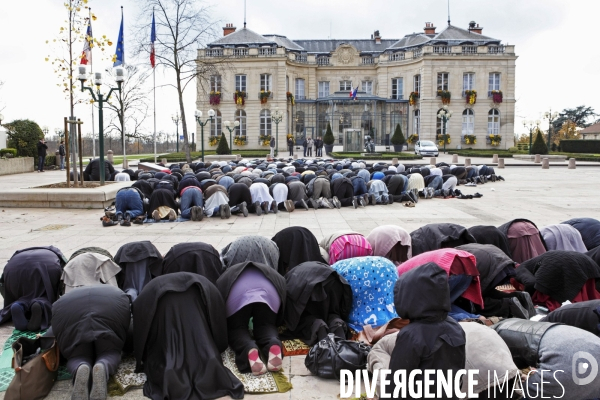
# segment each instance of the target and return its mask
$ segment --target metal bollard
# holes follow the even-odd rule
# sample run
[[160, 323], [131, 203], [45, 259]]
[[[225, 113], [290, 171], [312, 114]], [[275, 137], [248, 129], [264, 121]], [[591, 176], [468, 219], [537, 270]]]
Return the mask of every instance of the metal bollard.
[[498, 154], [493, 154], [492, 163], [498, 163], [499, 161]]
[[457, 154], [453, 154], [452, 157], [452, 163], [454, 164], [458, 163], [458, 156]]
[[113, 152], [112, 150], [108, 150], [107, 153], [107, 161], [111, 163], [112, 165], [113, 161]]
[[568, 169], [576, 169], [576, 159], [574, 158], [570, 158], [569, 160]]
[[470, 166], [471, 166], [471, 159], [469, 158], [465, 158], [464, 165], [465, 167]]
[[436, 165], [436, 157], [431, 157], [430, 160], [430, 165]]
[[545, 157], [545, 158], [542, 159], [542, 169], [549, 169], [549, 159]]
[[541, 156], [540, 154], [536, 154], [534, 160], [535, 163], [540, 163], [541, 161]]
[[123, 162], [123, 169], [127, 169], [129, 168], [128, 165], [128, 160], [124, 159]]
[[505, 168], [505, 162], [504, 158], [500, 158], [499, 160], [498, 158], [498, 168], [503, 169]]

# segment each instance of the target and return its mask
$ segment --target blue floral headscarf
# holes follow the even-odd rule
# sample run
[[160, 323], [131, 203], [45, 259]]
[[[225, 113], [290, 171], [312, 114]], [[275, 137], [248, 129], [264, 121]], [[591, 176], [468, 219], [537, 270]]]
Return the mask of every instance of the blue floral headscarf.
[[382, 257], [370, 256], [366, 257], [358, 257], [339, 261], [331, 266], [348, 281], [352, 289], [353, 297], [353, 305], [347, 322], [350, 327], [357, 331], [362, 331], [364, 325], [371, 325], [375, 327], [383, 325], [393, 318], [398, 316], [395, 308], [393, 290], [398, 277], [395, 265], [389, 260]]

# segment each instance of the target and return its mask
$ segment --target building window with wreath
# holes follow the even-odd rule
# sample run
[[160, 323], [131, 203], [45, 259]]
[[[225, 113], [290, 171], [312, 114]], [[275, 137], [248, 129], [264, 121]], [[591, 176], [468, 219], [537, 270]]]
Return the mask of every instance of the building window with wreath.
[[448, 91], [449, 89], [449, 73], [445, 72], [442, 72], [437, 74], [437, 91], [444, 90]]
[[494, 72], [489, 74], [489, 82], [488, 97], [492, 97], [492, 91], [499, 91], [501, 82], [500, 80], [501, 78], [501, 74], [497, 72]]
[[473, 135], [474, 133], [474, 111], [471, 109], [465, 109], [462, 114], [462, 135]]
[[235, 91], [246, 92], [246, 75], [236, 75], [235, 78]]
[[272, 75], [270, 74], [261, 74], [260, 77], [260, 91], [265, 91], [265, 92], [273, 90], [272, 89]]
[[222, 122], [222, 118], [220, 110], [215, 110], [215, 115], [213, 119], [212, 120], [210, 128], [210, 136], [220, 136], [222, 131], [222, 127], [221, 122]]
[[210, 91], [215, 92], [221, 92], [221, 76], [219, 75], [213, 75], [211, 76], [210, 77]]

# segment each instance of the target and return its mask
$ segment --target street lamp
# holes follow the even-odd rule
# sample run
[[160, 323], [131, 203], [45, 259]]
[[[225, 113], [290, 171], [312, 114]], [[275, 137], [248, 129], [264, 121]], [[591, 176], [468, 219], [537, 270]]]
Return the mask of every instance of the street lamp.
[[275, 110], [271, 118], [273, 123], [275, 123], [276, 127], [276, 143], [275, 151], [274, 153], [276, 158], [278, 155], [278, 126], [280, 122], [281, 122], [283, 117], [283, 113], [280, 112], [278, 107], [275, 107]]
[[61, 137], [62, 139], [63, 134], [62, 130], [59, 128], [55, 128], [54, 131], [56, 136], [58, 137], [59, 141], [60, 141]]
[[4, 117], [1, 113], [0, 116], [0, 126], [2, 126], [2, 122], [4, 119]]
[[44, 132], [44, 136], [46, 139], [49, 131], [49, 130], [48, 126], [44, 126], [42, 129], [43, 134]]
[[449, 109], [447, 105], [444, 105], [442, 109], [439, 112], [437, 116], [442, 120], [442, 131], [444, 132], [442, 135], [444, 147], [444, 154], [446, 154], [446, 144], [448, 136], [447, 129], [447, 121], [451, 118], [453, 113]]
[[535, 121], [531, 120], [527, 120], [523, 121], [523, 126], [527, 129], [529, 130], [529, 153], [531, 156], [532, 152], [532, 135], [533, 131], [536, 126], [539, 126], [540, 122], [539, 120]]
[[[230, 121], [225, 121], [224, 123], [226, 127], [230, 134], [230, 154], [232, 154], [233, 147], [232, 134], [233, 130], [238, 127], [239, 127], [240, 123], [236, 120], [232, 125]], [[233, 124], [233, 128], [232, 126]]]
[[549, 112], [545, 112], [544, 117], [546, 120], [547, 118], [549, 122], [548, 139], [547, 141], [548, 145], [547, 145], [549, 152], [551, 149], [551, 139], [553, 127], [553, 119], [554, 121], [557, 117], [558, 119], [559, 113], [558, 112], [554, 112], [553, 113], [551, 108]]
[[121, 87], [125, 78], [125, 72], [124, 68], [120, 67], [115, 68], [115, 80], [117, 84], [117, 88], [111, 87], [105, 98], [100, 90], [102, 83], [102, 72], [94, 72], [94, 84], [96, 87], [96, 92], [90, 87], [83, 86], [88, 77], [87, 70], [85, 65], [81, 65], [78, 67], [79, 75], [78, 79], [81, 81], [81, 91], [83, 92], [87, 89], [90, 93], [94, 102], [98, 102], [99, 136], [100, 176], [100, 184], [105, 185], [105, 172], [104, 149], [104, 137], [103, 114], [103, 103], [108, 101], [114, 91], [121, 92]]
[[208, 114], [209, 118], [204, 122], [202, 122], [202, 115], [203, 115], [202, 111], [198, 110], [195, 111], [195, 118], [197, 122], [201, 127], [201, 152], [202, 162], [204, 162], [204, 126], [210, 121], [211, 123], [214, 116], [215, 116], [215, 112], [213, 109], [209, 109]]
[[177, 111], [176, 113], [172, 115], [172, 120], [176, 125], [176, 152], [179, 152], [179, 140], [178, 127], [181, 120], [181, 118], [178, 113]]

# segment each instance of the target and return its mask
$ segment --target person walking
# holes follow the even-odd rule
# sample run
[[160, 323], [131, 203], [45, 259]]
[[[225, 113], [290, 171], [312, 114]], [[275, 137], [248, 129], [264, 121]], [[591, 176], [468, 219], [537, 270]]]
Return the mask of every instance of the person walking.
[[307, 141], [307, 145], [306, 156], [311, 157], [312, 157], [312, 151], [314, 143], [312, 138], [308, 138]]
[[288, 138], [287, 143], [289, 151], [289, 156], [293, 156], [293, 150], [294, 142], [292, 137]]
[[304, 151], [303, 153], [303, 157], [305, 157], [307, 156], [308, 146], [308, 141], [306, 137], [304, 137], [303, 146]]
[[272, 158], [274, 157], [275, 145], [275, 138], [273, 137], [271, 137], [270, 142], [270, 157]]
[[38, 144], [37, 142], [38, 158], [38, 172], [45, 172], [44, 169], [44, 165], [47, 151], [48, 147], [44, 139], [40, 138]]
[[63, 171], [65, 168], [65, 164], [64, 166], [65, 161], [65, 157], [66, 153], [65, 149], [64, 140], [61, 140], [59, 147], [60, 166], [60, 170]]

